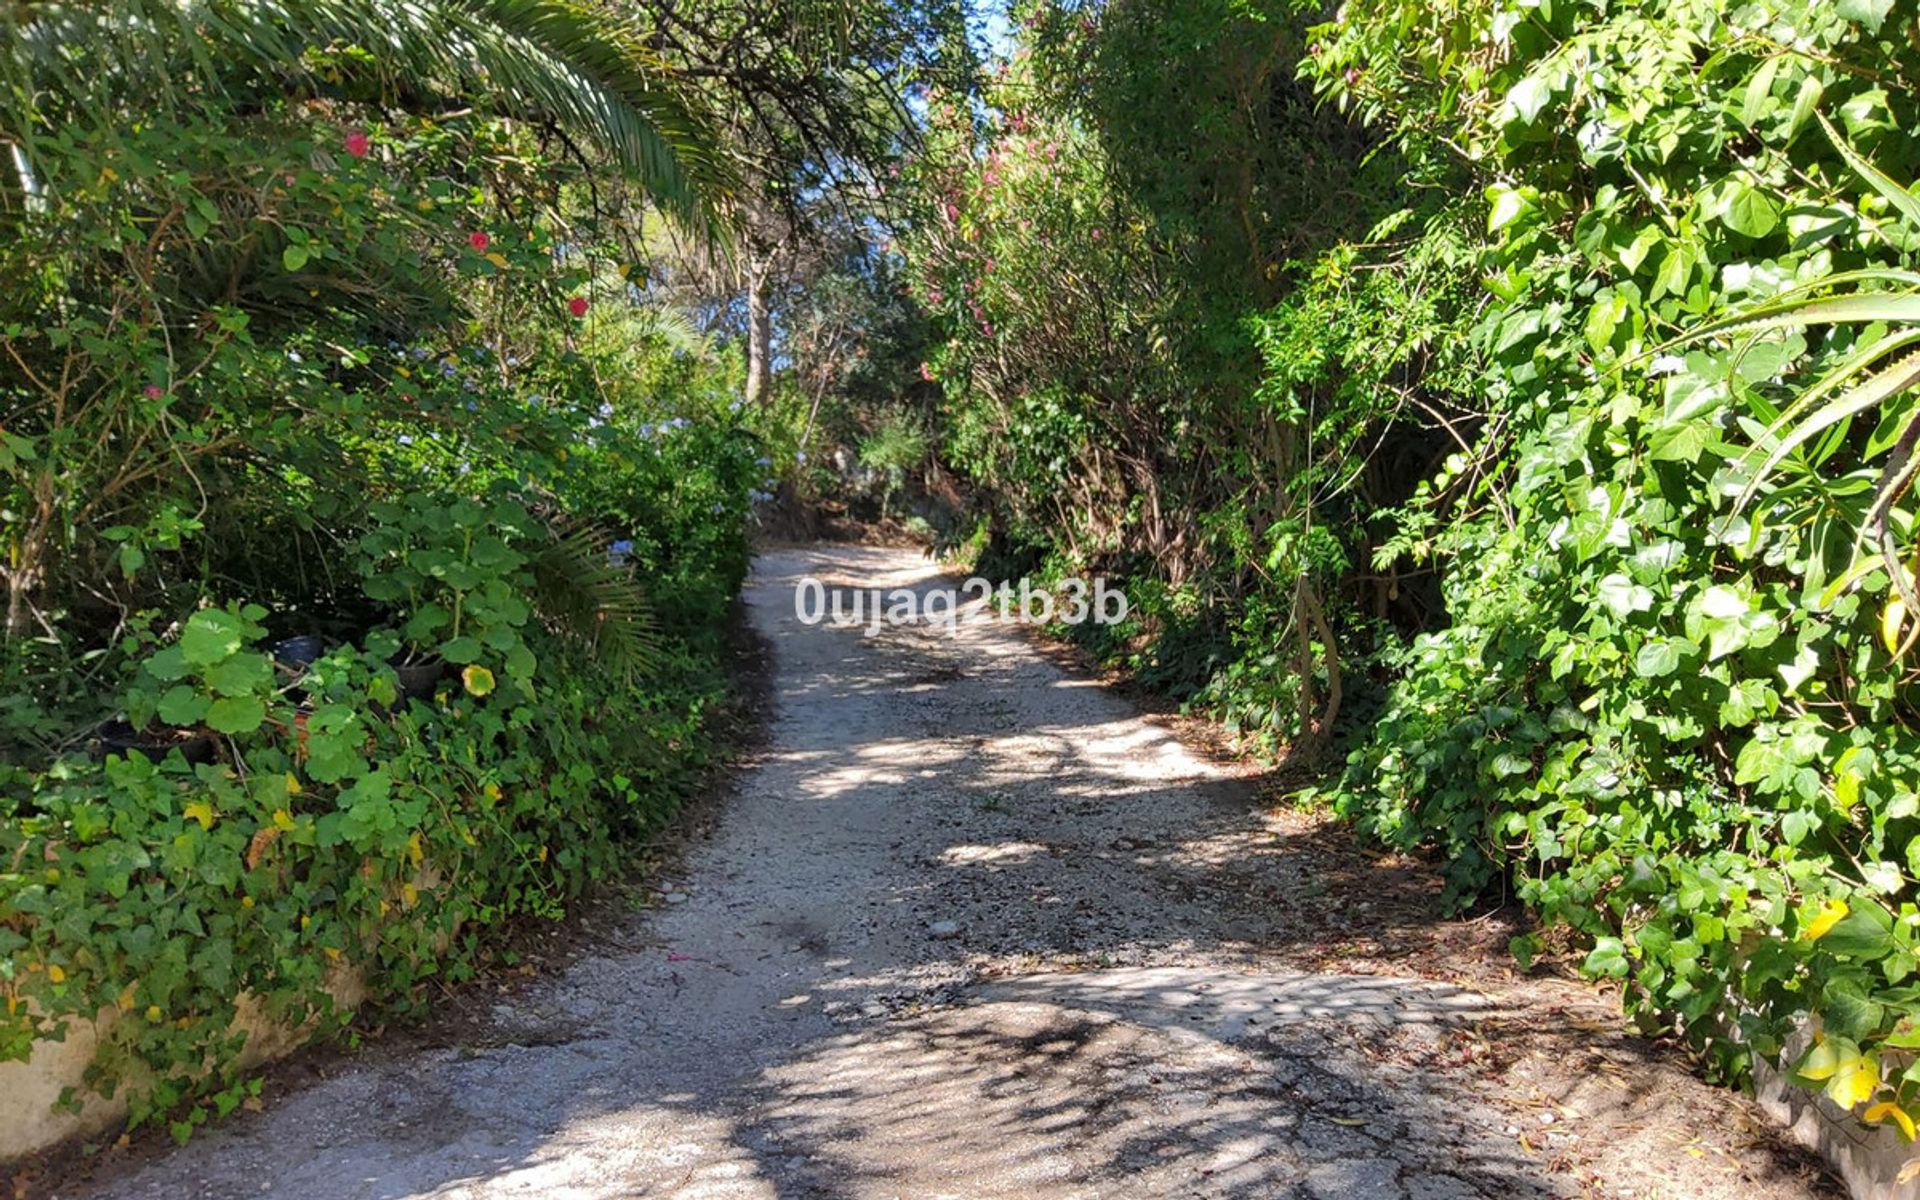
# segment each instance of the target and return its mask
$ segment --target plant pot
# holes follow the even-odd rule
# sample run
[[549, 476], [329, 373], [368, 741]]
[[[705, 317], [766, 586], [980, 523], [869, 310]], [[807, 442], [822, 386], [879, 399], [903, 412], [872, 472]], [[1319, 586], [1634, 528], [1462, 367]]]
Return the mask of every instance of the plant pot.
[[101, 759], [116, 754], [125, 757], [137, 754], [157, 763], [165, 760], [171, 751], [178, 749], [189, 764], [214, 762], [216, 746], [213, 735], [205, 730], [162, 727], [135, 730], [126, 720], [115, 718], [104, 723], [96, 729], [95, 756]]
[[446, 662], [436, 657], [425, 661], [393, 664], [399, 682], [400, 698], [404, 700], [431, 698], [438, 683], [445, 673]]
[[326, 651], [325, 640], [319, 634], [307, 634], [285, 639], [272, 645], [271, 654], [276, 664], [297, 674], [308, 667]]

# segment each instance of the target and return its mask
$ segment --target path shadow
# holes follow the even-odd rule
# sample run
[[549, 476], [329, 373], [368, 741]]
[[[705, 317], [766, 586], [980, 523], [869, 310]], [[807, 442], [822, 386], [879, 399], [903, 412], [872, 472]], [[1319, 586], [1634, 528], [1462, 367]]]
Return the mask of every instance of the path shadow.
[[[1120, 699], [1063, 672], [999, 630], [812, 631], [776, 611], [799, 570], [860, 570], [860, 553], [789, 554], [748, 593], [762, 627], [775, 631], [777, 709], [769, 745], [717, 838], [688, 866], [694, 894], [620, 932], [630, 950], [596, 955], [504, 1002], [498, 1039], [368, 1062], [213, 1133], [183, 1156], [114, 1182], [113, 1195], [167, 1195], [175, 1182], [202, 1196], [398, 1197], [492, 1195], [807, 1197], [1089, 1197], [1120, 1196], [1502, 1198], [1574, 1194], [1544, 1132], [1530, 1145], [1463, 1086], [1461, 1073], [1487, 1069], [1485, 1032], [1522, 1024], [1555, 1054], [1617, 1054], [1629, 1109], [1657, 1116], [1677, 1073], [1619, 1032], [1538, 1029], [1559, 1016], [1443, 983], [1349, 974], [1352, 961], [1418, 969], [1441, 921], [1436, 882], [1415, 864], [1363, 852], [1340, 826], [1269, 811], [1249, 776], [1194, 755]], [[1807, 1161], [1783, 1151], [1751, 1183], [1792, 1179]], [[879, 577], [924, 575], [874, 551]], [[278, 1143], [278, 1170], [262, 1178], [260, 1145]], [[822, 858], [839, 869], [798, 873], [788, 865]]]

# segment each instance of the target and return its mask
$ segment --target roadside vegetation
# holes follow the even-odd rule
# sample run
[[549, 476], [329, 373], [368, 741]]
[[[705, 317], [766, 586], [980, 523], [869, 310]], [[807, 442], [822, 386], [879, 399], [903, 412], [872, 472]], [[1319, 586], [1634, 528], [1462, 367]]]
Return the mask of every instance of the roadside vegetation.
[[711, 716], [726, 697], [722, 654], [732, 598], [747, 569], [753, 504], [777, 483], [765, 412], [748, 410], [749, 362], [684, 278], [705, 266], [723, 296], [764, 228], [799, 220], [785, 193], [821, 187], [822, 170], [871, 171], [901, 140], [897, 55], [929, 40], [912, 12], [859, 13], [859, 35], [827, 20], [683, 9], [649, 14], [539, 0], [176, 4], [10, 5], [0, 58], [0, 512], [4, 512], [5, 636], [0, 675], [0, 1058], [21, 1059], [72, 1022], [113, 1017], [87, 1086], [130, 1096], [134, 1124], [164, 1119], [179, 1137], [256, 1090], [232, 1025], [242, 991], [279, 1022], [329, 1032], [357, 1015], [334, 1001], [350, 978], [376, 1013], [409, 1009], [487, 960], [503, 921], [559, 915], [585, 884], [618, 869], [632, 840], [658, 827], [719, 754]]
[[916, 218], [904, 245], [918, 300], [944, 322], [927, 367], [946, 395], [943, 453], [971, 479], [988, 515], [974, 544], [989, 569], [1122, 580], [1135, 608], [1129, 625], [1079, 629], [1096, 651], [1232, 727], [1315, 782], [1305, 789], [1389, 844], [1433, 853], [1456, 906], [1517, 895], [1547, 928], [1515, 943], [1522, 960], [1571, 938], [1589, 973], [1618, 980], [1646, 1023], [1680, 1032], [1734, 1079], [1811, 1017], [1813, 1037], [1787, 1064], [1805, 1085], [1910, 1137], [1920, 1095], [1916, 883], [1920, 870], [1920, 739], [1914, 718], [1913, 474], [1916, 210], [1913, 11], [1888, 0], [1629, 3], [1538, 0], [1320, 5], [1139, 2], [1023, 5], [983, 94], [932, 100], [927, 149], [910, 168]]
[[1074, 629], [1095, 654], [1225, 724], [1376, 840], [1433, 857], [1455, 908], [1516, 897], [1541, 918], [1515, 955], [1561, 954], [1618, 983], [1643, 1023], [1691, 1040], [1726, 1080], [1782, 1053], [1801, 1084], [1910, 1137], [1920, 1114], [1920, 725], [1913, 708], [1920, 602], [1913, 523], [1920, 302], [1915, 13], [1905, 0], [1399, 0], [1335, 9], [1301, 0], [1017, 0], [1008, 11], [844, 1], [790, 6], [505, 0], [27, 3], [0, 14], [0, 584], [0, 1058], [21, 1058], [71, 1020], [116, 1014], [90, 1083], [183, 1135], [252, 1089], [230, 1026], [242, 990], [285, 1023], [348, 1026], [334, 986], [351, 971], [378, 1012], [408, 1009], [486, 960], [502, 921], [554, 914], [664, 820], [714, 757], [725, 629], [755, 536], [808, 537], [842, 516], [909, 531], [998, 578], [1104, 578], [1132, 601], [1127, 623]]

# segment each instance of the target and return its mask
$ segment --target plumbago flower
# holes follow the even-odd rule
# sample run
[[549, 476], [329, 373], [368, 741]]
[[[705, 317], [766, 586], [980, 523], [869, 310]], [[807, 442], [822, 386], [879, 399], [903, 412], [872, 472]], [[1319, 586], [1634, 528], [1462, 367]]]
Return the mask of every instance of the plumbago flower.
[[370, 140], [365, 132], [358, 130], [350, 130], [344, 136], [344, 148], [349, 155], [356, 158], [366, 158], [370, 148]]
[[485, 251], [490, 244], [489, 236], [483, 231], [474, 231], [469, 236], [468, 241], [470, 246], [477, 251]]

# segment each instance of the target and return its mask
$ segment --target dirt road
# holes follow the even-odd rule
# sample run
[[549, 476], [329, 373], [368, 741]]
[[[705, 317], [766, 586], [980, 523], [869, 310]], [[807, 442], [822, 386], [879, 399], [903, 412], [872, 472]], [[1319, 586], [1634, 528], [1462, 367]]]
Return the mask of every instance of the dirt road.
[[747, 592], [754, 623], [774, 649], [774, 711], [767, 747], [648, 909], [567, 968], [503, 996], [482, 1035], [444, 1048], [373, 1047], [333, 1074], [219, 1126], [180, 1151], [134, 1157], [67, 1194], [147, 1200], [176, 1197], [1301, 1197], [1429, 1199], [1592, 1195], [1772, 1198], [1824, 1194], [1805, 1159], [1775, 1143], [1740, 1098], [1697, 1083], [1667, 1055], [1621, 1033], [1608, 1005], [1580, 983], [1515, 978], [1485, 931], [1438, 922], [1422, 870], [1360, 853], [1330, 821], [1262, 808], [1246, 770], [1210, 761], [1107, 689], [1063, 670], [1016, 632], [989, 622], [865, 631], [800, 624], [792, 590], [802, 575], [855, 587], [931, 584], [934, 570], [914, 552], [843, 547], [765, 555]]

